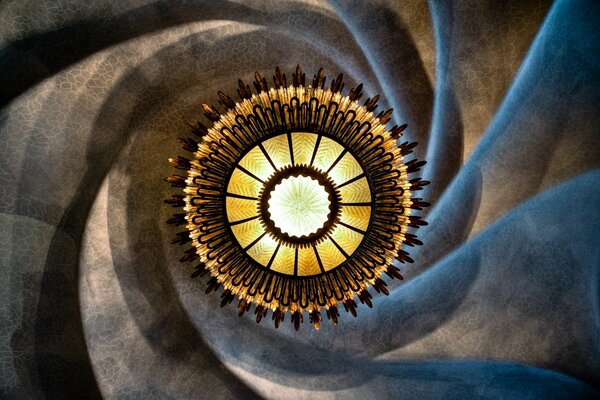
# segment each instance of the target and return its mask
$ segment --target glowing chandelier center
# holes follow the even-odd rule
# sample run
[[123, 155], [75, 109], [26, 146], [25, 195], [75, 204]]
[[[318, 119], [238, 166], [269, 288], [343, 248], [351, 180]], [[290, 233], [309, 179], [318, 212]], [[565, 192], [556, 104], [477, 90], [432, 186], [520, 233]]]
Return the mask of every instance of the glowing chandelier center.
[[274, 224], [284, 232], [291, 236], [307, 236], [315, 232], [327, 222], [330, 209], [330, 202], [328, 199], [328, 194], [324, 187], [319, 184], [318, 181], [309, 177], [299, 176], [297, 177], [290, 177], [285, 179], [275, 187], [268, 202], [269, 206], [269, 211]]

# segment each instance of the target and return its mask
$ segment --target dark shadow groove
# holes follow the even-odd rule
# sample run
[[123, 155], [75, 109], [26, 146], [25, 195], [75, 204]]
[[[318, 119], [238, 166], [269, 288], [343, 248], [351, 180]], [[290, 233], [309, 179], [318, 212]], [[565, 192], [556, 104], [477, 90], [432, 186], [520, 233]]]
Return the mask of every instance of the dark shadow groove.
[[[67, 208], [51, 241], [42, 279], [35, 325], [35, 357], [40, 387], [47, 399], [72, 399], [77, 398], [100, 399], [101, 395], [92, 369], [83, 332], [79, 299], [78, 271], [80, 247], [86, 221], [99, 185], [98, 170], [88, 168], [74, 197]], [[73, 239], [72, 249], [62, 241], [58, 231], [62, 231]], [[98, 182], [94, 187], [90, 182]]]
[[133, 9], [119, 15], [80, 22], [49, 32], [38, 33], [6, 45], [0, 52], [0, 104], [0, 108], [37, 83], [92, 54], [113, 45], [148, 33], [186, 23], [216, 19], [222, 19], [223, 14], [242, 22], [260, 18], [255, 9], [229, 2], [220, 2], [218, 7], [204, 6], [180, 0], [166, 2], [158, 2]]
[[[383, 91], [382, 106], [376, 111], [384, 111], [381, 107], [388, 106], [396, 109], [391, 118], [396, 124], [409, 123], [409, 139], [420, 142], [414, 153], [418, 156], [423, 156], [429, 139], [429, 132], [432, 121], [434, 95], [433, 88], [418, 50], [407, 26], [395, 12], [388, 7], [378, 4], [367, 4], [359, 1], [347, 2], [330, 1], [339, 14], [363, 52], [368, 63]], [[382, 30], [386, 31], [385, 35], [380, 34]], [[377, 21], [376, 26], [371, 23]]]
[[[167, 154], [163, 154], [165, 161], [164, 166], [158, 168], [152, 156], [157, 154], [156, 143], [141, 133], [133, 137], [127, 137], [144, 121], [143, 117], [152, 112], [152, 99], [160, 99], [165, 93], [160, 86], [153, 86], [152, 82], [132, 83], [146, 78], [138, 71], [146, 64], [164, 58], [171, 59], [173, 51], [179, 51], [175, 45], [163, 50], [123, 77], [107, 98], [96, 122], [97, 127], [107, 126], [114, 117], [113, 111], [120, 102], [123, 93], [136, 93], [136, 101], [130, 105], [125, 119], [113, 134], [133, 141], [130, 145], [133, 150], [123, 159], [125, 175], [132, 177], [132, 182], [125, 184], [119, 180], [109, 182], [108, 195], [116, 202], [124, 202], [127, 217], [123, 225], [117, 227], [127, 238], [123, 241], [114, 238], [120, 235], [112, 229], [110, 245], [114, 267], [125, 303], [130, 312], [134, 322], [147, 342], [157, 353], [166, 357], [173, 366], [183, 365], [192, 370], [211, 376], [239, 400], [261, 398], [223, 365], [196, 329], [182, 305], [168, 270], [168, 263], [162, 244], [166, 242], [158, 225], [166, 222], [156, 219], [161, 207], [167, 207], [163, 202], [164, 193], [170, 189], [160, 178], [148, 180], [148, 174], [152, 175], [158, 170], [168, 170]], [[137, 196], [140, 192], [152, 194], [152, 209], [148, 210]], [[108, 221], [119, 221], [121, 208], [108, 207]], [[232, 37], [214, 45], [230, 46], [236, 39]], [[156, 185], [164, 185], [164, 190], [157, 190]], [[135, 254], [135, 261], [130, 260], [129, 254]], [[163, 64], [159, 68], [169, 68]], [[117, 216], [111, 218], [113, 211]]]
[[430, 2], [430, 10], [435, 39], [436, 73], [435, 102], [432, 109], [432, 122], [426, 154], [427, 165], [423, 172], [424, 176], [432, 182], [424, 191], [424, 196], [431, 202], [436, 202], [459, 171], [462, 165], [462, 156], [464, 148], [464, 128], [460, 108], [454, 92], [454, 82], [452, 81], [451, 64], [452, 32], [454, 23], [453, 6], [449, 4], [434, 2]]

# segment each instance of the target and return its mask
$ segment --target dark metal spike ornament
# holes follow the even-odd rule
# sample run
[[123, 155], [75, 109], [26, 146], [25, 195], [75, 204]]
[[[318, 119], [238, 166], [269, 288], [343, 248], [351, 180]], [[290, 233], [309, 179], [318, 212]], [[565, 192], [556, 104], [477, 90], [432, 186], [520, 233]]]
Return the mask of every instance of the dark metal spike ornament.
[[242, 299], [238, 304], [238, 315], [241, 317], [244, 313], [248, 312], [251, 307], [252, 304], [248, 302], [244, 299]]
[[412, 142], [412, 143], [407, 141], [407, 142], [402, 143], [399, 147], [401, 154], [404, 156], [412, 153], [414, 148], [416, 147], [418, 143], [416, 142]]
[[207, 274], [208, 272], [204, 263], [199, 263], [194, 269], [194, 271], [191, 276], [193, 278], [197, 277], [201, 277]]
[[256, 321], [258, 324], [267, 313], [269, 309], [262, 305], [259, 305], [255, 307]]
[[276, 329], [290, 312], [292, 325], [298, 331], [307, 312], [311, 324], [318, 330], [325, 315], [335, 326], [338, 322], [340, 302], [346, 312], [357, 317], [357, 300], [369, 308], [373, 306], [371, 288], [378, 293], [390, 294], [382, 274], [392, 279], [404, 279], [394, 262], [407, 263], [415, 262], [402, 247], [424, 244], [409, 229], [428, 225], [414, 212], [430, 205], [412, 194], [430, 183], [420, 177], [409, 179], [409, 174], [420, 170], [425, 161], [403, 159], [417, 146], [416, 142], [397, 143], [407, 128], [406, 124], [385, 129], [392, 116], [392, 109], [374, 114], [379, 96], [367, 99], [361, 106], [362, 83], [343, 96], [343, 75], [339, 74], [326, 88], [326, 77], [322, 67], [312, 78], [311, 85], [306, 86], [306, 75], [298, 64], [289, 86], [285, 75], [276, 67], [271, 89], [259, 71], [254, 74], [254, 92], [242, 80], [238, 81], [239, 103], [219, 90], [219, 101], [224, 113], [207, 104], [202, 105], [203, 114], [214, 124], [210, 127], [194, 121], [187, 122], [196, 138], [179, 138], [180, 144], [193, 156], [169, 158], [169, 162], [177, 169], [186, 171], [186, 176], [175, 174], [164, 179], [173, 187], [183, 190], [164, 201], [170, 206], [184, 209], [166, 221], [175, 226], [185, 226], [185, 231], [177, 232], [172, 242], [180, 245], [191, 243], [179, 261], [196, 263], [191, 277], [210, 276], [205, 293], [222, 289], [220, 307], [226, 306], [238, 297], [238, 315], [243, 316], [253, 305], [256, 322], [263, 321], [270, 310]]
[[207, 104], [202, 104], [202, 108], [204, 112], [204, 115], [210, 120], [214, 122], [218, 121], [221, 117], [220, 114], [216, 108]]
[[336, 326], [338, 322], [339, 312], [336, 306], [330, 306], [330, 307], [326, 309], [326, 314], [329, 320], [330, 319], [331, 320], [334, 326]]
[[391, 279], [395, 279], [403, 280], [404, 278], [400, 273], [398, 267], [397, 269], [394, 265], [390, 265], [385, 272]]
[[[390, 131], [391, 133], [392, 138], [397, 139], [402, 136], [404, 131], [407, 127], [408, 125], [406, 124], [404, 124], [400, 126], [396, 126], [392, 127]], [[416, 146], [416, 141], [415, 144]]]
[[219, 103], [223, 106], [224, 106], [226, 110], [230, 110], [235, 108], [235, 103], [231, 97], [225, 94], [221, 91], [218, 91], [218, 95], [220, 99]]
[[184, 207], [185, 205], [184, 196], [182, 195], [172, 195], [170, 199], [166, 199], [164, 202], [167, 204], [171, 205], [173, 207]]
[[195, 260], [199, 258], [199, 256], [196, 252], [196, 249], [193, 247], [184, 252], [184, 255], [180, 258], [180, 262], [190, 262]]
[[[193, 133], [197, 136], [202, 139], [208, 132], [208, 128], [204, 125], [198, 121], [194, 122], [195, 121], [187, 121], [187, 123], [191, 129], [192, 133]], [[226, 98], [230, 99], [227, 95]]]
[[254, 86], [258, 94], [259, 93], [268, 91], [268, 87], [266, 79], [261, 76], [259, 72], [255, 72], [255, 79]]
[[296, 88], [305, 86], [305, 73], [303, 73], [300, 64], [298, 64], [296, 70], [296, 71], [293, 75], [293, 86]]
[[418, 198], [413, 198], [412, 204], [411, 204], [410, 208], [413, 209], [418, 210], [422, 210], [422, 209], [430, 206], [430, 203], [428, 202], [422, 201], [422, 199]]
[[239, 95], [242, 100], [246, 99], [250, 99], [252, 97], [252, 93], [250, 87], [244, 83], [240, 78], [238, 81], [238, 85], [239, 87], [237, 91]]
[[177, 139], [182, 145], [183, 148], [188, 151], [192, 153], [196, 152], [198, 149], [198, 142], [190, 138], [185, 138], [181, 137]]
[[173, 217], [168, 220], [167, 221], [168, 224], [173, 224], [176, 226], [185, 225], [187, 222], [185, 218], [186, 214], [184, 213], [176, 213], [178, 214], [174, 214]]
[[411, 184], [410, 189], [410, 190], [414, 191], [418, 190], [422, 190], [424, 186], [428, 185], [430, 182], [425, 180], [421, 180], [421, 178], [414, 178], [416, 179], [412, 179], [408, 182]]
[[391, 115], [393, 111], [393, 109], [388, 109], [387, 111], [383, 112], [382, 112], [376, 117], [379, 119], [381, 124], [387, 124], [391, 118]]
[[332, 81], [331, 88], [331, 92], [333, 93], [337, 93], [342, 91], [344, 86], [343, 81], [343, 75], [344, 74], [340, 73], [337, 78]]
[[190, 242], [191, 240], [187, 231], [182, 231], [184, 232], [179, 232], [175, 235], [177, 236], [171, 240], [171, 244], [181, 244], [179, 245], [185, 244]]
[[316, 330], [318, 330], [320, 326], [320, 321], [321, 323], [322, 317], [320, 311], [321, 310], [314, 310], [310, 312], [309, 317], [310, 321], [313, 325]]
[[287, 87], [286, 78], [285, 74], [282, 74], [280, 68], [276, 66], [275, 75], [273, 78], [275, 89], [278, 89], [282, 87], [285, 88]]
[[406, 234], [404, 243], [411, 247], [413, 247], [416, 245], [423, 245], [423, 242], [417, 239], [417, 236], [413, 234]]
[[355, 301], [352, 299], [347, 299], [341, 303], [343, 304], [343, 305], [346, 311], [346, 312], [350, 313], [353, 317], [357, 317], [357, 314], [356, 309], [357, 305]]
[[221, 305], [220, 303], [221, 308], [231, 303], [235, 297], [235, 296], [232, 292], [228, 290], [224, 290], [223, 294], [221, 296], [221, 300], [222, 298]]
[[168, 160], [175, 168], [188, 171], [187, 170], [191, 167], [188, 159], [187, 159], [183, 157], [179, 156], [175, 159], [176, 158], [169, 158]]
[[275, 328], [278, 328], [281, 321], [282, 322], [284, 318], [284, 313], [282, 313], [280, 309], [276, 309], [273, 313], [272, 318], [274, 321]]
[[370, 98], [366, 100], [364, 105], [367, 111], [372, 112], [377, 108], [377, 103], [379, 99], [379, 95], [375, 95], [372, 99]]
[[363, 85], [362, 83], [355, 88], [351, 89], [349, 94], [348, 96], [350, 101], [358, 101], [362, 97], [362, 93]]
[[212, 291], [217, 291], [221, 284], [216, 277], [213, 276], [207, 283], [207, 287], [205, 291], [206, 294], [210, 293]]
[[422, 166], [426, 164], [426, 161], [422, 160], [420, 161], [416, 159], [410, 161], [405, 164], [407, 167], [407, 172], [410, 173], [419, 171]]
[[372, 308], [372, 301], [371, 303], [372, 295], [367, 291], [369, 290], [363, 290], [362, 292], [358, 294], [358, 297], [360, 301], [362, 304], [366, 304], [369, 308]]
[[317, 75], [314, 76], [313, 81], [312, 87], [315, 88], [323, 89], [325, 84], [326, 78], [324, 74], [324, 69], [320, 68], [317, 74]]
[[299, 311], [295, 311], [292, 315], [291, 319], [295, 329], [297, 332], [299, 329], [300, 325], [303, 321], [303, 316], [301, 312]]
[[170, 183], [172, 187], [185, 188], [186, 186], [186, 177], [179, 175], [172, 175], [164, 179], [166, 182]]
[[386, 295], [389, 295], [389, 292], [386, 286], [388, 285], [382, 280], [383, 279], [377, 278], [374, 283], [373, 286], [375, 290], [379, 293], [382, 293]]

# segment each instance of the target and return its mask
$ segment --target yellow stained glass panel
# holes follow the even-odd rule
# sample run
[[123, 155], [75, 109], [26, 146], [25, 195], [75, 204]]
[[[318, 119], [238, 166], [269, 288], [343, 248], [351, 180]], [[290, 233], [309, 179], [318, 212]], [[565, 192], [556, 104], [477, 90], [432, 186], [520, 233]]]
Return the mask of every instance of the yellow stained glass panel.
[[244, 248], [250, 244], [261, 235], [264, 231], [260, 223], [259, 219], [255, 219], [245, 223], [231, 226], [232, 232], [242, 248]]
[[268, 264], [276, 248], [278, 243], [272, 238], [269, 235], [265, 235], [253, 246], [247, 251], [248, 255], [249, 255], [255, 260], [262, 265], [266, 267]]
[[340, 221], [359, 229], [366, 231], [368, 227], [370, 219], [371, 213], [371, 206], [342, 206], [341, 211]]
[[231, 177], [227, 188], [227, 192], [250, 197], [258, 197], [262, 184], [258, 181], [252, 177], [240, 170], [241, 169], [236, 168], [233, 172]]
[[310, 133], [297, 132], [292, 134], [293, 154], [295, 164], [309, 164], [313, 154], [316, 142], [317, 136], [316, 134]]
[[306, 276], [315, 275], [321, 273], [321, 272], [313, 247], [309, 247], [305, 248], [298, 248], [298, 276]]
[[366, 177], [364, 177], [348, 185], [344, 186], [339, 189], [342, 201], [342, 203], [362, 203], [371, 201], [371, 196], [370, 191]]
[[330, 176], [338, 186], [357, 176], [363, 173], [363, 171], [358, 162], [348, 151], [329, 173]]
[[291, 164], [291, 158], [289, 150], [288, 138], [287, 134], [283, 134], [267, 140], [262, 143], [265, 150], [275, 165], [278, 169]]
[[226, 197], [226, 210], [229, 223], [242, 220], [252, 217], [257, 216], [257, 201], [255, 200], [240, 199], [231, 197]]
[[345, 261], [345, 257], [333, 243], [330, 239], [326, 239], [316, 246], [320, 258], [323, 264], [324, 270], [328, 271], [336, 267]]
[[322, 137], [314, 160], [313, 165], [314, 166], [320, 169], [324, 172], [328, 170], [330, 167], [343, 151], [343, 147], [339, 144], [333, 140], [326, 137]]
[[239, 165], [253, 174], [265, 182], [269, 176], [274, 172], [274, 170], [262, 151], [260, 147], [256, 146], [251, 150], [240, 160]]
[[279, 249], [271, 267], [272, 270], [285, 274], [292, 275], [294, 274], [295, 253], [295, 249], [282, 244]]
[[363, 235], [344, 226], [338, 225], [333, 231], [330, 235], [341, 248], [350, 256], [353, 254], [356, 249], [360, 244], [364, 236]]

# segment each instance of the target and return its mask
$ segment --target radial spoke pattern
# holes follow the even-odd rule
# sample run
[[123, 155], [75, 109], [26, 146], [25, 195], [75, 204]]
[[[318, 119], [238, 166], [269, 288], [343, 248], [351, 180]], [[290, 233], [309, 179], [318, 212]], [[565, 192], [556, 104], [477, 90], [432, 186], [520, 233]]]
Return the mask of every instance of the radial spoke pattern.
[[[290, 275], [305, 276], [321, 274], [339, 266], [354, 253], [364, 238], [371, 216], [371, 193], [363, 171], [357, 160], [336, 141], [318, 134], [303, 132], [296, 132], [289, 134], [282, 134], [266, 140], [248, 152], [240, 162], [240, 166], [244, 165], [253, 171], [240, 167], [235, 168], [229, 181], [226, 198], [227, 219], [235, 228], [231, 229], [242, 249], [251, 244], [246, 251], [250, 257], [263, 267], [272, 268], [278, 272]], [[291, 166], [304, 165], [312, 162], [319, 172], [330, 170], [328, 175], [339, 190], [348, 196], [341, 195], [341, 201], [355, 202], [359, 199], [364, 203], [356, 206], [341, 206], [339, 218], [330, 233], [321, 240], [322, 245], [294, 250], [297, 245], [283, 241], [277, 246], [278, 238], [272, 235], [260, 236], [268, 232], [267, 227], [259, 223], [259, 194], [263, 187], [260, 176], [252, 177], [255, 172], [264, 178], [266, 171], [280, 171]], [[299, 176], [286, 178], [272, 190], [269, 202], [269, 209], [274, 225], [293, 237], [309, 236], [323, 226], [327, 220], [330, 204], [326, 190], [315, 180], [308, 177]], [[238, 198], [233, 195], [256, 197], [256, 200]], [[294, 164], [291, 163], [291, 154], [294, 154]], [[251, 238], [261, 238], [253, 243]], [[270, 170], [267, 164], [276, 169]]]

